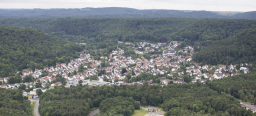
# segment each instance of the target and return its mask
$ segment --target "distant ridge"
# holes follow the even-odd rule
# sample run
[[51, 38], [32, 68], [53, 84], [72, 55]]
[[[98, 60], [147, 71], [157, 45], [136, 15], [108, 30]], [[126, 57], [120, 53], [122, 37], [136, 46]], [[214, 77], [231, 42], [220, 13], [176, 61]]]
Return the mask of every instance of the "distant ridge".
[[164, 17], [170, 17], [189, 18], [200, 18], [198, 19], [207, 18], [213, 18], [234, 19], [256, 19], [256, 13], [255, 11], [249, 12], [225, 12], [203, 11], [199, 11], [177, 10], [162, 10], [158, 9], [140, 10], [131, 8], [113, 7], [107, 7], [105, 8], [86, 8], [66, 9], [62, 8], [44, 9], [38, 9], [40, 8], [32, 9], [0, 9], [0, 17], [1, 19], [8, 18], [59, 18], [63, 17], [82, 18], [143, 18]]

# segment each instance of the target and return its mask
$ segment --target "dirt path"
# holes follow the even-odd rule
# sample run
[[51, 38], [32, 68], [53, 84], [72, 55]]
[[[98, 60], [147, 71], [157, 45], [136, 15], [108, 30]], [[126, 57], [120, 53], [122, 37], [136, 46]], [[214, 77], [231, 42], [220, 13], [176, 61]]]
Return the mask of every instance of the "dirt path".
[[30, 101], [35, 101], [36, 103], [34, 109], [34, 116], [40, 116], [39, 111], [38, 113], [39, 104], [39, 100], [32, 100]]

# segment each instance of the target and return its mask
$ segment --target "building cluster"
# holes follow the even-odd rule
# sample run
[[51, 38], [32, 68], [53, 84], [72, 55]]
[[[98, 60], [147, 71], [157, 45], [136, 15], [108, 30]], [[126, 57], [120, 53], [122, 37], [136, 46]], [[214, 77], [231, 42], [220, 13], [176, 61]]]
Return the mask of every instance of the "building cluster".
[[[91, 86], [112, 85], [132, 85], [136, 84], [140, 85], [144, 83], [141, 81], [130, 83], [126, 83], [123, 81], [127, 75], [133, 73], [131, 77], [136, 77], [142, 73], [149, 73], [153, 75], [159, 75], [162, 83], [163, 84], [167, 85], [170, 81], [181, 84], [185, 83], [183, 78], [186, 76], [193, 78], [192, 83], [199, 82], [206, 83], [206, 80], [211, 80], [210, 81], [236, 75], [241, 73], [248, 73], [249, 69], [245, 66], [250, 64], [241, 65], [241, 69], [237, 70], [235, 65], [223, 66], [224, 65], [212, 66], [207, 65], [199, 66], [196, 62], [192, 62], [192, 57], [194, 53], [193, 47], [189, 46], [182, 48], [184, 49], [176, 50], [176, 48], [183, 42], [174, 41], [167, 43], [157, 43], [155, 44], [147, 42], [132, 43], [130, 42], [123, 42], [119, 41], [118, 44], [123, 44], [129, 45], [134, 48], [135, 53], [140, 54], [147, 54], [147, 53], [161, 50], [163, 52], [160, 54], [155, 54], [150, 57], [150, 59], [145, 58], [141, 55], [137, 58], [133, 58], [130, 56], [124, 56], [124, 50], [118, 47], [108, 56], [100, 56], [101, 60], [96, 60], [89, 54], [81, 54], [79, 58], [72, 60], [68, 63], [58, 64], [56, 66], [46, 67], [41, 70], [37, 69], [36, 68], [34, 72], [29, 70], [22, 72], [21, 79], [28, 75], [32, 75], [35, 80], [34, 82], [27, 83], [5, 84], [0, 85], [1, 89], [2, 88], [10, 89], [8, 88], [16, 89], [22, 84], [26, 84], [26, 88], [31, 87], [35, 87], [35, 83], [42, 82], [42, 88], [46, 88], [47, 84], [50, 84], [50, 87], [59, 86], [63, 84], [60, 82], [56, 82], [56, 77], [59, 73], [64, 79], [65, 77], [67, 84], [64, 86], [69, 87], [72, 85], [77, 85], [80, 81], [84, 85], [86, 84]], [[4, 83], [8, 83], [8, 77], [0, 78], [0, 82]], [[74, 72], [78, 72], [81, 66], [87, 70], [82, 71], [84, 72], [74, 74]], [[97, 77], [97, 80], [91, 80], [90, 77], [94, 77], [92, 76]], [[42, 76], [43, 71], [47, 72], [47, 75]], [[154, 84], [151, 79], [148, 84]], [[185, 70], [180, 68], [186, 66]], [[105, 82], [104, 79], [106, 79], [110, 82]], [[102, 65], [103, 63], [109, 65]], [[103, 73], [99, 75], [100, 72], [104, 72]], [[121, 71], [125, 69], [125, 72]]]

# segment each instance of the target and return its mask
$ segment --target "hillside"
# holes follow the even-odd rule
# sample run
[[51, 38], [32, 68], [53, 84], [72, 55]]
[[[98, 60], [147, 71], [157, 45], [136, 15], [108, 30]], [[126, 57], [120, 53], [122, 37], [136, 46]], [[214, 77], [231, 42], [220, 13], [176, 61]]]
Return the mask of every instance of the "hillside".
[[[144, 106], [148, 105], [161, 107], [162, 109], [166, 111], [166, 116], [178, 116], [182, 115], [187, 116], [193, 115], [198, 116], [198, 115], [217, 116], [225, 115], [244, 116], [250, 116], [251, 112], [241, 108], [239, 101], [230, 95], [226, 94], [219, 94], [208, 87], [204, 85], [199, 83], [195, 84], [182, 84], [184, 85], [172, 84], [164, 87], [158, 86], [149, 86], [145, 83], [141, 86], [106, 86], [90, 87], [86, 86], [82, 87], [78, 85], [70, 88], [65, 88], [64, 86], [56, 87], [56, 89], [52, 89], [47, 91], [40, 96], [40, 105], [39, 110], [41, 115], [45, 115], [50, 114], [50, 116], [59, 115], [73, 115], [80, 116], [87, 115], [89, 110], [94, 107], [99, 107], [103, 112], [101, 113], [112, 114], [122, 114], [125, 116], [130, 116], [130, 115], [139, 103]], [[129, 97], [129, 102], [126, 101], [124, 97]], [[120, 103], [119, 100], [125, 101]], [[139, 101], [134, 103], [135, 102], [132, 100]], [[117, 100], [116, 97], [120, 97]], [[106, 102], [110, 104], [106, 105]], [[122, 107], [125, 105], [127, 107]]]
[[48, 33], [64, 38], [68, 38], [70, 41], [79, 42], [93, 43], [92, 46], [100, 46], [104, 49], [109, 41], [117, 42], [117, 40], [126, 41], [140, 41], [144, 40], [156, 42], [161, 42], [173, 40], [184, 41], [189, 44], [201, 45], [206, 46], [211, 44], [215, 41], [223, 39], [241, 32], [245, 29], [252, 28], [256, 28], [256, 21], [254, 20], [223, 19], [200, 19], [178, 18], [133, 18], [135, 19], [127, 18], [117, 18], [109, 19], [101, 18], [103, 19], [95, 18], [60, 18], [56, 19], [4, 19], [0, 20], [0, 25], [12, 26], [25, 27], [31, 27], [42, 31]]
[[[255, 104], [256, 104], [255, 98], [256, 94], [256, 88], [255, 90], [256, 84], [256, 77], [255, 79], [256, 74], [255, 72], [253, 73], [246, 74], [234, 76], [229, 78], [225, 78], [220, 80], [212, 81], [207, 84], [210, 88], [214, 90], [220, 92], [218, 93], [224, 92], [228, 94], [230, 94], [235, 97], [246, 102], [251, 102]], [[256, 71], [255, 68], [254, 71]]]
[[31, 68], [32, 70], [36, 68], [42, 68], [45, 66], [55, 66], [56, 63], [62, 62], [66, 62], [76, 57], [76, 51], [82, 50], [82, 47], [76, 44], [64, 39], [49, 35], [31, 28], [4, 27], [1, 26], [0, 29], [0, 66], [0, 75], [4, 77], [9, 75], [13, 72], [27, 68]]
[[256, 61], [256, 30], [255, 28], [253, 29], [248, 29], [229, 38], [218, 41], [199, 52], [194, 55], [193, 58], [196, 62], [202, 62], [206, 64], [214, 64], [212, 65], [221, 64], [231, 64], [229, 63], [236, 64], [240, 63], [251, 62]]
[[0, 113], [1, 111], [0, 116], [33, 116], [32, 111], [30, 104], [30, 101], [23, 98], [21, 90], [10, 89], [6, 89], [0, 88]]
[[199, 18], [197, 19], [206, 18], [210, 18], [241, 19], [256, 19], [255, 12], [248, 12], [242, 13], [244, 12], [239, 12], [239, 14], [234, 13], [231, 15], [221, 15], [221, 11], [220, 13], [209, 11], [194, 11], [172, 10], [166, 10], [154, 9], [142, 10], [130, 8], [114, 7], [108, 7], [104, 8], [97, 8], [65, 9], [0, 9], [0, 18], [53, 18], [73, 17], [78, 18], [145, 18], [162, 17], [191, 18]]
[[237, 20], [231, 19], [201, 19], [190, 25], [183, 30], [177, 31], [177, 32], [173, 37], [173, 39], [184, 41], [184, 40], [190, 43], [190, 44], [194, 44], [198, 46], [198, 45], [207, 46], [211, 44], [216, 41], [224, 39], [235, 35], [245, 30], [246, 29], [252, 28], [256, 28], [256, 21], [254, 20]]

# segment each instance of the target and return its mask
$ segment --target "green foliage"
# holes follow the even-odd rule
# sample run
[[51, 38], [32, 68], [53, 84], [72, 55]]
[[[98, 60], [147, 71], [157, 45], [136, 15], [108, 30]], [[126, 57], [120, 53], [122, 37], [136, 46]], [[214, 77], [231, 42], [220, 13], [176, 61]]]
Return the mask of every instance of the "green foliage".
[[57, 74], [56, 76], [56, 80], [53, 81], [53, 83], [57, 82], [61, 82], [63, 86], [64, 85], [66, 84], [66, 79], [61, 76], [63, 75]]
[[[139, 101], [143, 105], [161, 106], [167, 113], [167, 115], [173, 115], [172, 113], [176, 112], [178, 116], [182, 114], [192, 115], [196, 114], [209, 115], [223, 115], [225, 114], [239, 116], [243, 116], [247, 111], [241, 107], [239, 101], [232, 96], [228, 94], [223, 93], [219, 94], [215, 91], [211, 89], [207, 86], [199, 83], [197, 84], [186, 84], [180, 85], [176, 84], [172, 84], [163, 87], [159, 86], [148, 86], [146, 80], [143, 86], [113, 86], [89, 87], [87, 86], [83, 87], [79, 86], [68, 88], [61, 86], [55, 88], [57, 89], [49, 90], [47, 91], [40, 96], [40, 105], [39, 110], [41, 115], [83, 115], [87, 115], [91, 107], [99, 107], [103, 110], [103, 114], [109, 115], [114, 114], [118, 114], [121, 112], [127, 112], [124, 115], [130, 114], [134, 108], [139, 108], [139, 103], [137, 102], [130, 102], [134, 100]], [[135, 106], [128, 106], [132, 103]], [[134, 99], [132, 100], [126, 100], [128, 99]]]
[[37, 89], [36, 92], [38, 96], [41, 96], [43, 92], [42, 91], [41, 89]]
[[39, 83], [36, 83], [35, 87], [38, 88], [43, 87], [41, 85], [43, 84], [41, 82], [37, 82]]
[[247, 63], [251, 62], [256, 61], [256, 29], [248, 29], [234, 36], [217, 42], [207, 47], [201, 51], [197, 53], [193, 56], [193, 59], [197, 62], [202, 62], [205, 64], [214, 64], [212, 65], [221, 64], [231, 63], [234, 64], [243, 63], [247, 62]]
[[252, 103], [256, 104], [255, 100], [256, 92], [256, 73], [254, 72], [252, 73], [239, 75], [228, 78], [225, 78], [220, 80], [212, 81], [207, 84], [210, 88], [220, 93], [223, 92], [230, 94], [236, 98], [240, 99], [247, 102], [248, 101], [252, 102]]
[[27, 28], [5, 27], [1, 26], [0, 29], [0, 56], [0, 76], [7, 76], [15, 71], [24, 69], [29, 68], [33, 69], [38, 68], [42, 68], [45, 66], [55, 66], [59, 62], [67, 62], [71, 59], [76, 57], [75, 51], [81, 51], [82, 49], [80, 46], [67, 40], [55, 37], [48, 34], [45, 34], [40, 31], [34, 30], [36, 29]]
[[26, 82], [32, 82], [34, 79], [31, 74], [29, 75], [28, 75], [23, 78], [23, 82], [25, 83]]
[[117, 116], [115, 115], [131, 116], [133, 113], [135, 109], [140, 109], [140, 103], [135, 101], [132, 97], [124, 97], [118, 96], [120, 97], [108, 98], [104, 100], [100, 103], [100, 111], [101, 111], [100, 115]]
[[19, 75], [15, 75], [17, 76], [11, 77], [8, 79], [8, 83], [12, 84], [16, 83], [20, 83], [22, 80], [20, 76]]
[[3, 116], [32, 116], [32, 110], [30, 106], [30, 102], [29, 101], [24, 99], [23, 97], [20, 89], [17, 90], [13, 89], [6, 89], [0, 88], [0, 113], [1, 111], [0, 115]]
[[85, 69], [82, 63], [78, 68], [78, 72], [80, 73], [84, 72]]

